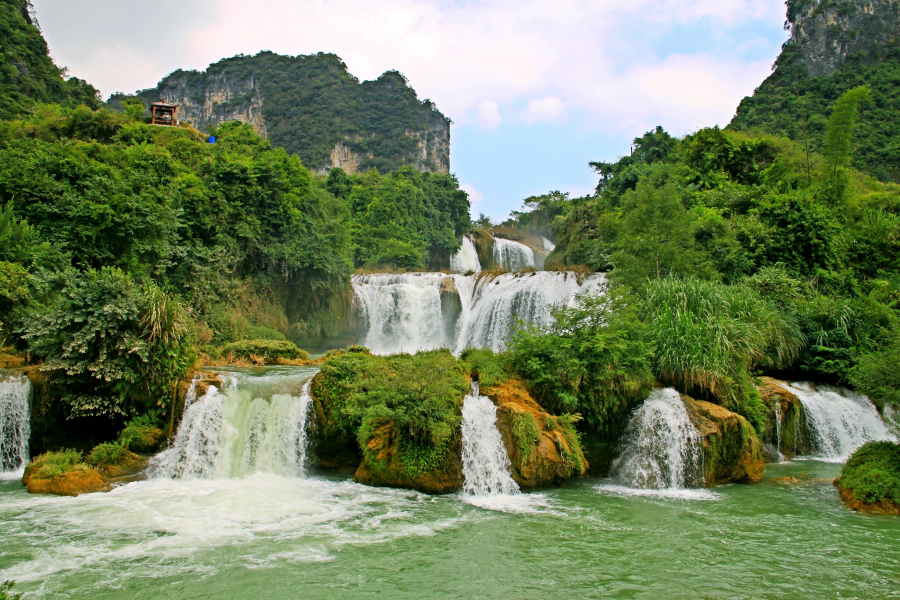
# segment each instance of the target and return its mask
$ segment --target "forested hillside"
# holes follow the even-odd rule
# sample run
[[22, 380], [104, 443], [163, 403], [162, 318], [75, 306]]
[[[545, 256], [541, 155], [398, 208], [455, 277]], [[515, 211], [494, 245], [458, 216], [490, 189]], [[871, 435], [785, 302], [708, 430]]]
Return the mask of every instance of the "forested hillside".
[[[389, 70], [376, 80], [361, 82], [351, 75], [339, 56], [323, 53], [294, 57], [262, 52], [254, 56], [235, 56], [211, 65], [206, 71], [176, 71], [161, 81], [157, 87], [139, 92], [137, 96], [146, 103], [163, 99], [180, 104], [181, 116], [203, 131], [229, 120], [241, 120], [253, 124], [255, 130], [277, 146], [300, 156], [305, 165], [324, 174], [333, 166], [361, 173], [373, 168], [385, 172], [409, 165], [423, 171], [449, 173], [449, 120], [428, 100], [420, 101], [401, 73]], [[118, 94], [109, 101], [116, 107], [125, 97]]]
[[70, 107], [84, 104], [97, 109], [101, 104], [98, 91], [87, 83], [74, 77], [65, 79], [65, 69], [61, 69], [54, 64], [49, 55], [47, 46], [32, 14], [31, 4], [26, 0], [0, 0], [0, 54], [3, 58], [0, 67], [0, 119], [9, 119], [30, 109], [37, 103], [51, 102]]
[[883, 181], [900, 181], [900, 41], [896, 38], [900, 27], [900, 5], [889, 0], [870, 2], [832, 2], [825, 0], [795, 0], [788, 3], [788, 25], [792, 30], [792, 35], [775, 64], [773, 74], [763, 82], [753, 96], [743, 99], [729, 128], [738, 131], [758, 131], [788, 137], [815, 152], [822, 150], [828, 117], [836, 99], [851, 88], [868, 85], [872, 95], [862, 110], [854, 141], [853, 165]]

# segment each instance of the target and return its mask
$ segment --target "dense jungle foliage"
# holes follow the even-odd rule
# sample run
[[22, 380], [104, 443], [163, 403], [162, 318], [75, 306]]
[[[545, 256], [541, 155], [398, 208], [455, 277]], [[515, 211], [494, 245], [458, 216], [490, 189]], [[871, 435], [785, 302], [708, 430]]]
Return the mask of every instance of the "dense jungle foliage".
[[28, 111], [38, 103], [55, 103], [69, 107], [84, 104], [92, 108], [98, 108], [101, 104], [98, 91], [84, 81], [73, 77], [65, 79], [66, 71], [56, 66], [50, 57], [47, 44], [39, 31], [30, 0], [0, 0], [0, 54], [3, 58], [0, 65], [0, 119], [9, 119]]
[[841, 476], [836, 482], [839, 487], [850, 491], [856, 499], [866, 503], [880, 503], [900, 509], [900, 444], [884, 441], [880, 442], [869, 442], [856, 451], [842, 468]]
[[546, 262], [552, 268], [578, 268], [608, 272], [609, 289], [606, 298], [585, 298], [579, 307], [556, 310], [551, 327], [521, 329], [511, 345], [515, 365], [546, 403], [563, 403], [565, 411], [583, 413], [586, 426], [600, 429], [604, 413], [644, 392], [653, 378], [698, 397], [720, 403], [746, 416], [758, 429], [765, 425], [765, 412], [751, 381], [761, 372], [852, 384], [879, 404], [896, 401], [900, 380], [894, 367], [900, 348], [900, 189], [851, 168], [857, 119], [866, 113], [872, 94], [867, 87], [848, 90], [832, 105], [820, 153], [785, 138], [710, 128], [676, 140], [659, 127], [634, 141], [633, 153], [614, 163], [592, 163], [601, 177], [595, 196], [571, 199], [556, 193], [529, 202], [513, 219], [524, 224], [552, 222], [557, 246]]
[[790, 42], [776, 61], [773, 74], [763, 82], [753, 95], [742, 101], [728, 129], [747, 132], [755, 131], [788, 137], [797, 142], [806, 151], [821, 152], [824, 144], [828, 118], [834, 103], [841, 95], [854, 88], [865, 85], [871, 89], [871, 97], [862, 111], [853, 142], [853, 166], [884, 181], [900, 182], [900, 64], [900, 45], [876, 46], [867, 51], [850, 55], [839, 71], [829, 76], [810, 77], [802, 60], [800, 46]]
[[[159, 90], [184, 86], [189, 94], [198, 94], [198, 103], [203, 101], [203, 92], [211, 82], [225, 77], [233, 85], [247, 85], [249, 97], [235, 99], [233, 103], [249, 102], [258, 93], [262, 98], [262, 113], [266, 123], [267, 138], [276, 146], [298, 155], [307, 167], [317, 169], [329, 160], [331, 152], [339, 141], [364, 158], [359, 170], [363, 172], [373, 168], [385, 172], [415, 163], [419, 139], [406, 132], [445, 128], [449, 122], [429, 100], [421, 101], [402, 75], [395, 71], [388, 71], [375, 80], [361, 83], [349, 73], [345, 64], [334, 54], [322, 53], [292, 57], [265, 51], [253, 56], [235, 56], [211, 65], [205, 72], [179, 70], [166, 77], [157, 88], [142, 91], [136, 96], [147, 102], [160, 100]], [[113, 97], [110, 102], [120, 102], [123, 97]]]

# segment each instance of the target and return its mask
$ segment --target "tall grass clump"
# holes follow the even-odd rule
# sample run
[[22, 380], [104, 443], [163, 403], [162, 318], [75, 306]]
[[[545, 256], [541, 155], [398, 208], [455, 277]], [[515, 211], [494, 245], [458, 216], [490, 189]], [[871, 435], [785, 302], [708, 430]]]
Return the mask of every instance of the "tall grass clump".
[[765, 412], [750, 383], [751, 371], [760, 368], [777, 368], [787, 366], [799, 355], [805, 341], [797, 324], [750, 288], [740, 285], [730, 285], [693, 278], [665, 278], [647, 283], [642, 299], [642, 315], [649, 326], [655, 339], [654, 372], [661, 381], [684, 391], [714, 400], [745, 416], [758, 428], [765, 425]]

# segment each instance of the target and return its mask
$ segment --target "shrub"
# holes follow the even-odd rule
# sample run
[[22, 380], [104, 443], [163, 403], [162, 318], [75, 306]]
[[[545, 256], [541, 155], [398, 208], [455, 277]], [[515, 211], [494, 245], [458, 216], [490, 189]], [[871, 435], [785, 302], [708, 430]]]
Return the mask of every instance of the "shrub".
[[106, 467], [117, 464], [124, 459], [129, 457], [130, 453], [125, 445], [120, 443], [101, 443], [93, 448], [93, 449], [86, 459], [87, 463], [95, 467]]
[[552, 308], [553, 322], [549, 327], [532, 326], [519, 329], [511, 342], [511, 360], [518, 373], [522, 375], [535, 397], [544, 408], [555, 413], [581, 413], [592, 431], [611, 433], [618, 430], [615, 417], [626, 415], [631, 405], [645, 398], [654, 383], [651, 368], [653, 348], [648, 329], [637, 317], [635, 304], [621, 296], [617, 289], [605, 288], [597, 293], [578, 297], [575, 307]]
[[460, 357], [469, 367], [469, 371], [474, 379], [478, 380], [482, 389], [501, 383], [511, 378], [514, 374], [509, 361], [511, 357], [509, 354], [496, 354], [490, 349], [479, 349], [471, 348], [464, 351]]
[[752, 370], [761, 367], [778, 367], [788, 365], [800, 352], [805, 340], [796, 323], [784, 315], [772, 304], [747, 287], [740, 285], [728, 285], [691, 278], [681, 279], [667, 278], [648, 283], [641, 300], [643, 317], [649, 326], [656, 343], [654, 370], [660, 380], [687, 393], [694, 393], [717, 400], [751, 420], [757, 428], [764, 426], [764, 414], [758, 398], [751, 393], [750, 376]]
[[41, 479], [47, 479], [61, 475], [71, 471], [84, 470], [88, 470], [91, 468], [83, 463], [83, 457], [80, 451], [72, 449], [64, 449], [57, 452], [48, 452], [35, 458], [29, 466], [33, 469], [31, 472], [33, 477]]
[[224, 355], [231, 355], [237, 358], [253, 359], [257, 357], [263, 357], [270, 362], [277, 359], [298, 360], [308, 360], [309, 356], [307, 352], [297, 347], [293, 342], [278, 340], [256, 339], [258, 340], [246, 340], [235, 342], [226, 345], [221, 349]]
[[15, 581], [6, 581], [1, 583], [0, 584], [0, 600], [21, 600], [23, 594], [14, 593], [10, 590], [15, 586]]
[[134, 452], [145, 453], [156, 451], [158, 449], [163, 437], [163, 432], [150, 417], [145, 415], [134, 419], [127, 423], [126, 426], [119, 435], [119, 443], [128, 449]]
[[857, 499], [867, 503], [874, 503], [889, 501], [900, 506], [900, 444], [884, 441], [869, 442], [856, 451], [842, 468], [841, 475], [837, 483], [842, 488], [850, 490]]

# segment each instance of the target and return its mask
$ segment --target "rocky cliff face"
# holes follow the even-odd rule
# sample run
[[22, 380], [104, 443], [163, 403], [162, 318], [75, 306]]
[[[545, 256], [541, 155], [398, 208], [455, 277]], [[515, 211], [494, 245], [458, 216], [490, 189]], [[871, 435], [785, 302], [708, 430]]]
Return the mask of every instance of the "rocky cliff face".
[[900, 0], [861, 0], [845, 1], [823, 0], [796, 0], [788, 3], [788, 19], [792, 34], [791, 42], [801, 47], [803, 61], [810, 76], [829, 75], [840, 69], [848, 55], [858, 52], [864, 52], [875, 46], [885, 45], [895, 40], [900, 32]]
[[[312, 170], [324, 174], [337, 166], [353, 174], [375, 168], [384, 173], [408, 164], [422, 171], [449, 174], [450, 122], [429, 100], [420, 101], [401, 73], [390, 71], [373, 81], [360, 82], [349, 73], [345, 64], [335, 55], [325, 54], [291, 57], [264, 52], [254, 56], [236, 56], [212, 65], [204, 72], [178, 70], [167, 77], [156, 87], [137, 94], [147, 102], [163, 99], [180, 105], [179, 117], [202, 130], [233, 119], [246, 122], [275, 145], [300, 155], [305, 165]], [[112, 98], [110, 102], [114, 106], [122, 98]]]

